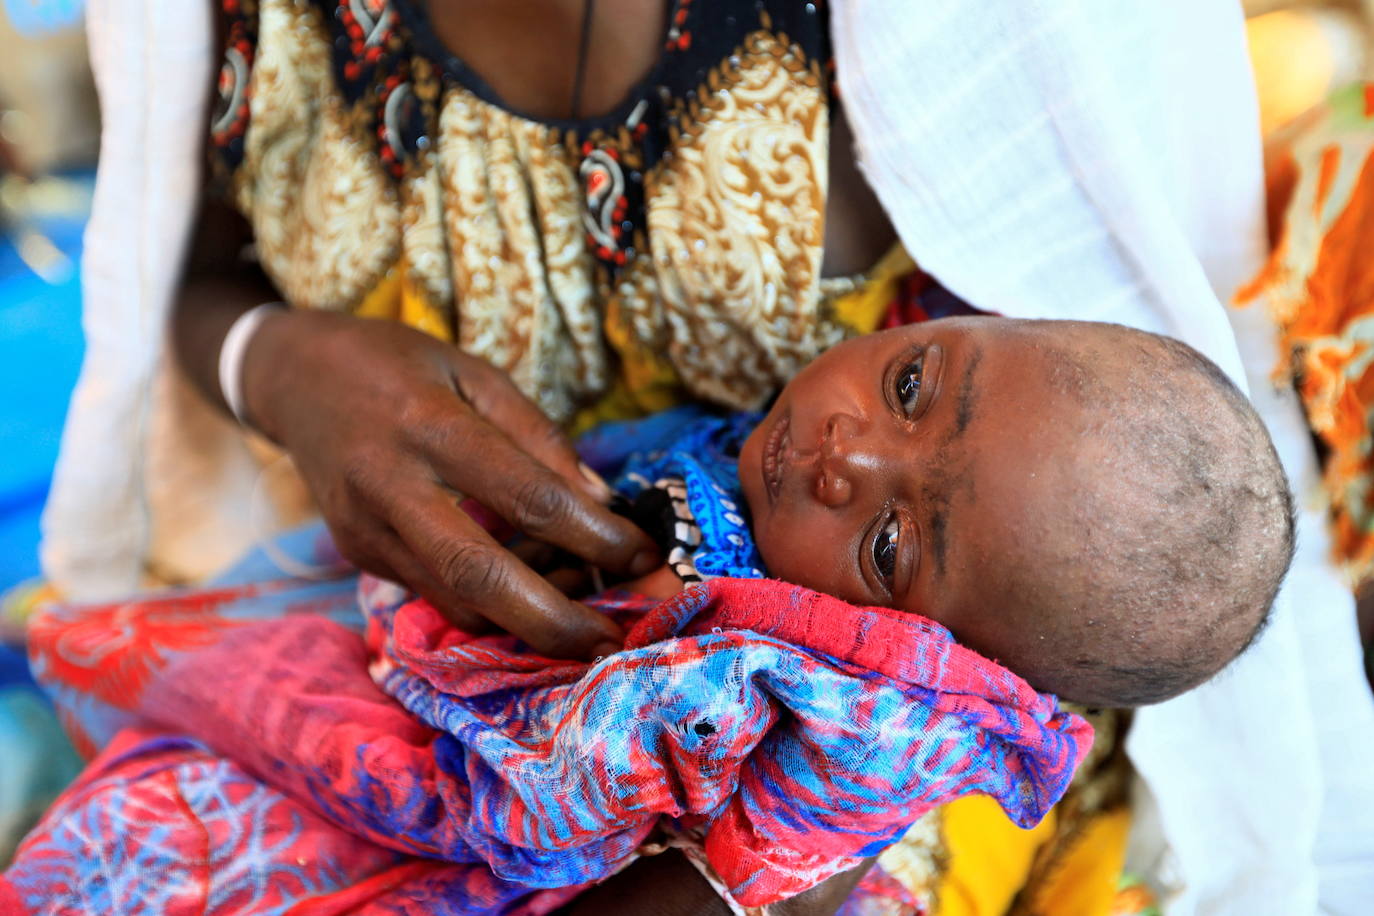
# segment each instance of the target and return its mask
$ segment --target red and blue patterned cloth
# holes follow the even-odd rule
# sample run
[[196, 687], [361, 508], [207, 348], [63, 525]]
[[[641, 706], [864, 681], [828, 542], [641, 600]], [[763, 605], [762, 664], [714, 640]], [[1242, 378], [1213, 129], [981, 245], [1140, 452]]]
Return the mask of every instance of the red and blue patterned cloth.
[[[550, 911], [629, 862], [664, 827], [701, 834], [710, 863], [742, 904], [756, 905], [794, 894], [886, 847], [929, 807], [975, 791], [993, 796], [1022, 826], [1035, 824], [1063, 792], [1092, 738], [1089, 726], [1003, 668], [958, 645], [942, 627], [914, 615], [851, 604], [768, 579], [716, 578], [659, 604], [621, 592], [594, 601], [628, 630], [626, 650], [591, 665], [540, 658], [510, 636], [471, 636], [449, 627], [432, 607], [374, 579], [284, 579], [260, 556], [234, 571], [214, 589], [99, 607], [50, 610], [30, 629], [31, 662], [81, 744], [102, 753], [27, 839], [0, 883], [0, 913], [536, 914]], [[329, 546], [317, 531], [276, 549], [301, 549], [318, 564]]]

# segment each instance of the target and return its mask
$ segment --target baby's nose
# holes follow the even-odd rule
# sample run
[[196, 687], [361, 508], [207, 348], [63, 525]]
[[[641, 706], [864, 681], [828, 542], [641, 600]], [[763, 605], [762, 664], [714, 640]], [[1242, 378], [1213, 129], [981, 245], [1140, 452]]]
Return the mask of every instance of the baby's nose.
[[855, 417], [842, 413], [832, 415], [825, 423], [819, 449], [818, 471], [815, 483], [815, 496], [824, 505], [835, 509], [844, 505], [853, 497], [855, 485], [862, 477], [865, 469], [871, 462], [871, 456], [865, 454], [862, 423]]

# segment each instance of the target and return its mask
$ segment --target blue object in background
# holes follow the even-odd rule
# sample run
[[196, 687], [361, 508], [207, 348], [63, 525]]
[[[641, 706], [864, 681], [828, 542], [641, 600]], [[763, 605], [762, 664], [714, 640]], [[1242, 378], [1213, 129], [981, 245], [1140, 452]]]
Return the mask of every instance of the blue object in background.
[[[66, 190], [67, 205], [45, 217], [4, 214], [9, 220], [0, 223], [0, 457], [0, 595], [19, 582], [38, 575], [39, 518], [47, 494], [69, 397], [78, 373], [83, 349], [80, 325], [81, 297], [78, 273], [71, 267], [78, 261], [93, 178], [88, 172], [49, 186], [49, 190]], [[66, 738], [48, 702], [30, 677], [23, 646], [0, 643], [0, 869], [6, 864], [17, 843], [53, 799], [79, 771], [82, 763]], [[17, 244], [26, 246], [27, 259], [21, 257]], [[47, 280], [36, 274], [30, 264], [45, 272]]]
[[[0, 592], [39, 573], [37, 554], [40, 515], [49, 486], [69, 396], [77, 378], [83, 349], [80, 322], [80, 285], [77, 273], [53, 286], [38, 277], [18, 255], [10, 232], [0, 233], [0, 456], [0, 585]], [[79, 259], [85, 212], [64, 217], [39, 220], [33, 224], [74, 262]], [[89, 187], [92, 179], [87, 175], [76, 179]]]
[[84, 0], [4, 0], [5, 13], [17, 31], [24, 35], [34, 36], [72, 26], [80, 21], [84, 8]]

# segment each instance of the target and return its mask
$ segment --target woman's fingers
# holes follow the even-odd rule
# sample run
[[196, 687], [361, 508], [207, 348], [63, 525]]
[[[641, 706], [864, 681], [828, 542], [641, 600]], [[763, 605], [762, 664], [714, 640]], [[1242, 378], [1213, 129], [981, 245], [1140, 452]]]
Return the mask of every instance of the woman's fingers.
[[[525, 397], [508, 377], [484, 364], [477, 369], [482, 384], [466, 383], [461, 375], [457, 380], [461, 394], [477, 414], [505, 433], [517, 447], [562, 477], [597, 503], [604, 505], [612, 496], [611, 488], [602, 479], [583, 464], [562, 430], [545, 415], [535, 404]], [[464, 376], [470, 377], [473, 373], [465, 371]]]
[[556, 588], [504, 549], [460, 509], [448, 502], [438, 488], [426, 488], [428, 492], [412, 492], [395, 504], [401, 509], [391, 521], [402, 541], [417, 556], [430, 575], [441, 583], [446, 603], [435, 605], [452, 618], [476, 613], [526, 642], [539, 652], [554, 658], [583, 658], [604, 653], [622, 643], [623, 635], [611, 619], [563, 596]]
[[[278, 319], [279, 331], [258, 341], [244, 379], [253, 405], [271, 405], [269, 429], [291, 454], [333, 530], [353, 532], [360, 541], [351, 554], [365, 566], [394, 575], [428, 598], [458, 625], [473, 628], [480, 617], [506, 628], [541, 651], [560, 656], [585, 655], [600, 643], [617, 641], [621, 633], [608, 619], [572, 601], [504, 549], [452, 501], [444, 486], [482, 502], [525, 533], [613, 571], [633, 575], [658, 565], [657, 549], [641, 531], [600, 504], [606, 491], [586, 478], [566, 441], [498, 369], [418, 332], [395, 324], [310, 312], [289, 313], [292, 320]], [[394, 541], [378, 547], [379, 533], [394, 531]]]
[[335, 544], [345, 558], [359, 568], [373, 575], [401, 585], [420, 594], [437, 607], [455, 608], [445, 616], [457, 626], [470, 632], [482, 632], [491, 628], [487, 620], [462, 609], [456, 595], [426, 569], [403, 544], [395, 533], [374, 521], [359, 525], [355, 524], [347, 528], [331, 529]]
[[630, 521], [615, 514], [523, 450], [497, 427], [469, 414], [430, 424], [424, 435], [426, 458], [444, 484], [481, 502], [522, 533], [565, 550], [600, 568], [635, 576], [645, 575], [662, 563], [659, 552], [652, 540]]
[[429, 571], [394, 533], [386, 531], [379, 549], [393, 575], [379, 574], [418, 593], [427, 600], [458, 628], [470, 633], [484, 633], [493, 629], [491, 622], [485, 617], [466, 608], [457, 594], [440, 579]]

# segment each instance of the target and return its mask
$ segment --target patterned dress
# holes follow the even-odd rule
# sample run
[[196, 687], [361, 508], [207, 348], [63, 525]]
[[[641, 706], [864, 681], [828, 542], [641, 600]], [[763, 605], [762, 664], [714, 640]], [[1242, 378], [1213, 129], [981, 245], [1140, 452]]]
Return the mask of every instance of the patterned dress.
[[856, 325], [838, 318], [834, 303], [858, 281], [821, 278], [832, 84], [828, 32], [823, 5], [782, 0], [718, 3], [678, 0], [671, 5], [660, 58], [650, 74], [608, 115], [577, 121], [538, 119], [509, 110], [481, 78], [439, 42], [422, 4], [413, 0], [226, 0], [228, 43], [213, 127], [215, 160], [232, 200], [251, 222], [261, 263], [291, 305], [398, 319], [489, 359], [559, 421], [609, 397], [624, 412], [661, 408], [687, 394], [737, 408], [756, 407], [805, 363]]

